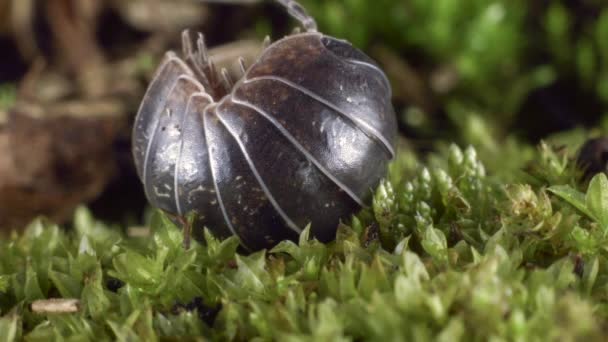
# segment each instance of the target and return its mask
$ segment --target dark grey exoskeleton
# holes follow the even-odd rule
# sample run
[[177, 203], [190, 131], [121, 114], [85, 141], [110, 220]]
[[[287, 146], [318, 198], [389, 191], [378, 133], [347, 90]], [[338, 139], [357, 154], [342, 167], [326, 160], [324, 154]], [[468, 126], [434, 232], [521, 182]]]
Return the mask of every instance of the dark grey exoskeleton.
[[225, 70], [217, 73], [208, 57], [202, 35], [193, 49], [188, 33], [183, 34], [183, 59], [170, 51], [164, 58], [143, 99], [134, 125], [133, 150], [137, 170], [151, 204], [177, 217], [196, 212], [195, 232], [205, 226], [221, 237], [236, 234], [247, 249], [254, 250], [270, 247], [285, 239], [295, 239], [309, 222], [312, 234], [322, 242], [334, 239], [338, 223], [366, 204], [394, 155], [394, 143], [397, 135], [395, 114], [391, 102], [391, 87], [384, 73], [369, 57], [346, 42], [317, 32], [315, 22], [295, 0], [279, 0], [307, 31], [290, 35], [266, 47], [257, 61], [247, 68], [242, 64], [242, 77], [233, 85]]

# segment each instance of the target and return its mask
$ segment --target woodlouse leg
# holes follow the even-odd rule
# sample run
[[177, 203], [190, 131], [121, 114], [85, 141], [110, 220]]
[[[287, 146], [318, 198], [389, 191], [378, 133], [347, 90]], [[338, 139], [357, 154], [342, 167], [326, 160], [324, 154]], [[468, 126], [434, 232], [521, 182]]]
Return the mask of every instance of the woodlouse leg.
[[228, 70], [226, 68], [222, 68], [220, 72], [222, 79], [222, 80], [226, 93], [229, 93], [231, 90], [234, 84], [233, 80], [232, 79], [229, 74]]
[[262, 52], [268, 48], [270, 46], [271, 42], [270, 36], [266, 35], [262, 43]]
[[266, 49], [271, 45], [271, 40], [269, 36], [267, 34], [264, 39], [262, 43], [262, 46], [257, 57], [258, 60], [263, 54], [264, 54]]
[[183, 246], [185, 250], [189, 249], [191, 244], [192, 226], [192, 221], [182, 216], [176, 216], [177, 221], [182, 225], [183, 233]]
[[182, 53], [185, 60], [195, 73], [197, 78], [204, 87], [207, 93], [213, 97], [218, 97], [217, 88], [218, 78], [216, 74], [214, 64], [209, 57], [208, 51], [203, 34], [199, 32], [196, 36], [196, 41], [194, 46], [191, 35], [187, 29], [182, 32]]
[[169, 217], [173, 223], [181, 225], [183, 233], [183, 241], [182, 243], [185, 250], [189, 249], [191, 244], [192, 226], [192, 220], [186, 217], [179, 215], [173, 214], [169, 212], [163, 210], [163, 213]]
[[239, 74], [239, 78], [244, 77], [244, 76], [246, 73], [247, 67], [245, 63], [245, 61], [243, 57], [239, 57], [238, 60], [240, 70], [241, 74], [240, 76]]

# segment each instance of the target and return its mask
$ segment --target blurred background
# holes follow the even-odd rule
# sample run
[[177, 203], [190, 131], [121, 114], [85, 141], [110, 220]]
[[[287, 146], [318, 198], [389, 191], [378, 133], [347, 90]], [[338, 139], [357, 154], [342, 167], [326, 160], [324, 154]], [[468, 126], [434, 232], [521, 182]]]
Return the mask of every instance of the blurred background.
[[[0, 0], [0, 229], [22, 229], [34, 216], [45, 215], [58, 222], [69, 220], [76, 205], [88, 205], [99, 219], [123, 225], [140, 223], [146, 202], [131, 159], [130, 136], [132, 123], [144, 90], [165, 50], [180, 50], [182, 29], [203, 32], [216, 64], [232, 68], [240, 55], [251, 63], [260, 51], [263, 38], [269, 34], [274, 41], [291, 32], [295, 25], [284, 9], [271, 1], [228, 1], [208, 3], [191, 0]], [[538, 141], [557, 135], [568, 136], [575, 146], [584, 137], [608, 132], [608, 7], [605, 0], [299, 0], [317, 20], [321, 32], [348, 40], [371, 56], [384, 68], [393, 86], [393, 99], [405, 148], [422, 155], [452, 142], [475, 145], [492, 172], [508, 174], [522, 168]]]

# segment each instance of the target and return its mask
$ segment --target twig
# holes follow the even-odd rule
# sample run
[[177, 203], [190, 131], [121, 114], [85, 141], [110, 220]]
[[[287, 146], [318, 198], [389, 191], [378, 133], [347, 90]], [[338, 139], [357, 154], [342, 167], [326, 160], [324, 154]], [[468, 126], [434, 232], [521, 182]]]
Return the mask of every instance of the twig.
[[31, 308], [32, 312], [37, 313], [49, 313], [53, 314], [60, 313], [74, 313], [79, 311], [80, 307], [80, 301], [76, 299], [50, 298], [52, 299], [36, 300], [31, 303]]
[[22, 0], [18, 1], [12, 1], [10, 5], [11, 10], [10, 19], [13, 32], [16, 38], [15, 41], [21, 55], [27, 60], [31, 60], [40, 54], [35, 40], [34, 27], [35, 1], [31, 0]]
[[[50, 27], [58, 47], [72, 72], [77, 75], [83, 89], [84, 93], [90, 97], [97, 97], [105, 94], [107, 85], [104, 78], [105, 60], [103, 53], [95, 41], [94, 24], [85, 22], [77, 15], [83, 15], [78, 11], [74, 11], [77, 7], [76, 1], [66, 0], [57, 0], [47, 3], [47, 10]], [[96, 16], [88, 12], [87, 16], [92, 17]]]
[[127, 228], [127, 236], [132, 237], [141, 238], [150, 236], [151, 232], [149, 227], [145, 226], [132, 226]]

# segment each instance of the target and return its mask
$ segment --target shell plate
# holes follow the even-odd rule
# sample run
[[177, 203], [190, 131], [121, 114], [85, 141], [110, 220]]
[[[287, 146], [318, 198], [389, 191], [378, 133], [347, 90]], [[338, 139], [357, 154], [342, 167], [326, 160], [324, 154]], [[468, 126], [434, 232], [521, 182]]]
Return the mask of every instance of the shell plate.
[[184, 61], [172, 53], [168, 53], [147, 90], [135, 121], [133, 136], [133, 153], [137, 170], [151, 204], [171, 214], [183, 216], [191, 212], [198, 213], [194, 233], [201, 232], [203, 224], [220, 237], [236, 234], [247, 249], [254, 250], [270, 247], [285, 239], [295, 239], [305, 226], [310, 223], [312, 234], [321, 241], [333, 240], [340, 219], [346, 218], [365, 204], [376, 186], [385, 173], [387, 164], [393, 156], [397, 124], [391, 101], [391, 88], [386, 76], [370, 58], [346, 42], [314, 32], [289, 36], [270, 45], [226, 95], [218, 96], [211, 81], [214, 77], [204, 59], [186, 55]]

